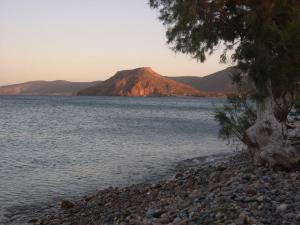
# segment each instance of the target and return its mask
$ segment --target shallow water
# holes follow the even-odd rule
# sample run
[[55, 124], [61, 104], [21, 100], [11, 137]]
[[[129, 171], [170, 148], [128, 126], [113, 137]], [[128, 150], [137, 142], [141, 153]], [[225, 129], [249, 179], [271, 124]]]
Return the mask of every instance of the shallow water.
[[213, 154], [228, 151], [228, 146], [217, 138], [218, 127], [213, 118], [214, 108], [222, 104], [223, 100], [204, 98], [138, 98], [116, 97], [44, 97], [21, 96], [17, 97], [0, 97], [0, 224], [7, 223], [13, 218], [17, 219], [47, 204], [52, 204], [61, 198], [69, 198], [82, 195], [109, 186], [119, 186], [156, 179], [168, 173], [177, 162], [189, 158]]

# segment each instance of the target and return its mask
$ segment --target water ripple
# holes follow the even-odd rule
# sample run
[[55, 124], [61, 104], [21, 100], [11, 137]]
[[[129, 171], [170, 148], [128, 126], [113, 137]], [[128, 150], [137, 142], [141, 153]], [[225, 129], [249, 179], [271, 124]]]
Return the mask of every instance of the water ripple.
[[217, 139], [217, 126], [213, 119], [213, 108], [221, 104], [222, 100], [198, 98], [146, 98], [104, 97], [57, 97], [22, 96], [18, 97], [0, 97], [0, 223], [5, 223], [8, 219], [17, 218], [35, 210], [53, 202], [57, 198], [81, 195], [91, 191], [113, 185], [123, 185], [140, 182], [158, 177], [164, 174], [178, 161], [193, 157], [226, 151], [227, 147]]

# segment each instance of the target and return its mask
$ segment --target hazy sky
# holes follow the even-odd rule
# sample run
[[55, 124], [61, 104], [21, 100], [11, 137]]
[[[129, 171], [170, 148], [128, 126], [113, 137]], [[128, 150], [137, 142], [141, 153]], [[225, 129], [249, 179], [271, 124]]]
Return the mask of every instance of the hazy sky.
[[27, 0], [0, 0], [0, 85], [22, 82], [32, 80], [58, 80], [85, 81], [102, 80], [111, 76], [118, 70], [128, 69], [145, 66], [149, 66], [161, 74], [174, 76], [185, 75], [193, 75], [202, 76], [222, 69], [228, 66], [219, 63], [218, 55], [211, 56], [204, 64], [199, 63], [188, 56], [173, 53], [166, 44], [165, 29], [157, 18], [158, 14], [148, 6], [148, 0]]

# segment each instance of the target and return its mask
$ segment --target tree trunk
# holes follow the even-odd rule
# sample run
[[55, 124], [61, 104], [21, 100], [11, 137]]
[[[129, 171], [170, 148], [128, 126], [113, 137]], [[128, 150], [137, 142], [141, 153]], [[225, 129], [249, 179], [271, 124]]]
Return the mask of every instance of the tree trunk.
[[300, 127], [296, 126], [292, 129], [288, 129], [287, 125], [278, 121], [275, 116], [275, 102], [271, 94], [270, 96], [261, 101], [257, 101], [257, 119], [255, 124], [246, 131], [245, 138], [244, 140], [252, 157], [254, 164], [258, 165], [262, 165], [278, 169], [291, 170], [300, 168], [300, 147], [299, 143], [300, 139]]

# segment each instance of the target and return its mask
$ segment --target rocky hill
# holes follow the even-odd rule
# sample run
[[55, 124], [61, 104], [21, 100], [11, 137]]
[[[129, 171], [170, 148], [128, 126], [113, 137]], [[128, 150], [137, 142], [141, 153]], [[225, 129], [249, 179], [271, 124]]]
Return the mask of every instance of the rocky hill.
[[181, 82], [189, 85], [199, 90], [200, 90], [211, 93], [218, 94], [223, 95], [221, 94], [226, 94], [234, 92], [236, 90], [232, 82], [231, 77], [232, 76], [238, 71], [237, 69], [233, 67], [228, 67], [230, 68], [202, 77], [191, 76], [173, 77], [169, 77], [177, 82]]
[[235, 91], [235, 88], [231, 80], [231, 76], [238, 71], [233, 67], [228, 68], [210, 75], [202, 77], [191, 76], [173, 77], [167, 77], [160, 75], [148, 67], [144, 67], [131, 70], [118, 71], [114, 76], [105, 81], [85, 82], [72, 82], [60, 80], [54, 81], [32, 81], [24, 83], [0, 87], [0, 95], [60, 95], [64, 96], [79, 95], [119, 96], [215, 96], [213, 97], [224, 96]]
[[4, 86], [0, 87], [0, 95], [58, 95], [67, 96], [76, 95], [76, 93], [80, 90], [94, 85], [99, 83], [101, 82], [72, 82], [66, 81], [59, 80], [55, 81], [33, 81], [19, 84]]
[[159, 74], [154, 71], [149, 67], [144, 67], [131, 70], [126, 70], [117, 72], [114, 76], [103, 82], [94, 86], [84, 89], [78, 92], [78, 95], [82, 95], [109, 96], [208, 96], [208, 94], [204, 92], [194, 88], [189, 85], [178, 82], [163, 76]]

